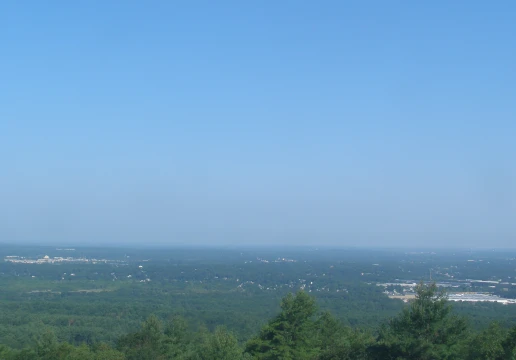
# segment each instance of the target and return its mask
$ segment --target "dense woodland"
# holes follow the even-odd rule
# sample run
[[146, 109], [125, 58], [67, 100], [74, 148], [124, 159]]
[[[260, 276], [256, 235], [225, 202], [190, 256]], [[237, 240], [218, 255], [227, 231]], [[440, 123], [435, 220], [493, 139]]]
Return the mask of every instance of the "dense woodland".
[[454, 314], [444, 292], [439, 291], [434, 284], [429, 286], [419, 284], [416, 299], [402, 309], [400, 313], [373, 331], [368, 331], [344, 325], [328, 312], [319, 312], [316, 301], [304, 291], [287, 294], [281, 301], [280, 311], [273, 317], [255, 334], [241, 344], [235, 335], [220, 325], [211, 331], [202, 326], [195, 331], [191, 331], [186, 321], [180, 317], [173, 317], [164, 321], [153, 315], [144, 321], [137, 331], [119, 336], [113, 345], [102, 343], [72, 345], [66, 342], [59, 342], [53, 331], [46, 331], [29, 346], [20, 350], [13, 350], [6, 346], [0, 347], [0, 358], [8, 360], [51, 359], [145, 360], [168, 359], [200, 360], [205, 359], [237, 360], [242, 359], [317, 359], [321, 360], [342, 359], [516, 359], [516, 327], [506, 330], [495, 322], [481, 332], [472, 331], [466, 318]]
[[[84, 248], [74, 252], [76, 257], [112, 259], [106, 262], [89, 263], [29, 264], [0, 262], [0, 359], [320, 359], [510, 359], [516, 318], [516, 306], [491, 303], [453, 303], [453, 310], [438, 289], [428, 284], [429, 269], [435, 281], [470, 278], [511, 282], [515, 267], [515, 254], [498, 252], [472, 253], [408, 253], [391, 251], [287, 249], [255, 250], [208, 249], [134, 250]], [[408, 305], [386, 296], [379, 283], [398, 279], [422, 281], [418, 300]], [[24, 258], [40, 258], [45, 255], [62, 256], [55, 248], [0, 247], [0, 256], [20, 255]], [[515, 291], [515, 285], [471, 284], [459, 290], [470, 291], [486, 291], [508, 297]]]

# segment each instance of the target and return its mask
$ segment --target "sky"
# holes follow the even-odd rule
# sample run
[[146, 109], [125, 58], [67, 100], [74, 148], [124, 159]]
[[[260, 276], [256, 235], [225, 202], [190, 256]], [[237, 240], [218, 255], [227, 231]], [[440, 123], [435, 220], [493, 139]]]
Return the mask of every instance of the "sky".
[[1, 1], [0, 6], [0, 242], [52, 244], [253, 245], [514, 247], [516, 243], [516, 56], [516, 3], [512, 1], [172, 1], [37, 1]]

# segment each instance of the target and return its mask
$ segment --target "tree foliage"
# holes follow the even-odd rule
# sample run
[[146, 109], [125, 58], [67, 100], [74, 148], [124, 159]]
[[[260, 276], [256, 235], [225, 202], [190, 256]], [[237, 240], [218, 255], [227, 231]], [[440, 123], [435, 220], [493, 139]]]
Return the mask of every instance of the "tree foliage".
[[250, 340], [246, 346], [246, 351], [257, 359], [283, 359], [287, 360], [294, 359], [310, 359], [314, 357], [317, 349], [315, 340], [312, 335], [315, 328], [315, 323], [314, 316], [316, 312], [316, 305], [314, 299], [308, 296], [305, 292], [301, 291], [294, 295], [289, 293], [282, 301], [281, 306], [281, 312], [264, 326], [257, 337]]
[[448, 302], [444, 291], [439, 291], [434, 283], [428, 287], [421, 283], [416, 289], [416, 299], [397, 316], [386, 325], [381, 327], [378, 338], [378, 344], [373, 347], [372, 354], [378, 359], [406, 359], [419, 360], [458, 359], [462, 357], [464, 342], [467, 337], [467, 325], [465, 320], [453, 314], [451, 306]]
[[281, 302], [280, 311], [265, 324], [259, 332], [242, 346], [235, 335], [223, 326], [217, 326], [211, 332], [203, 325], [194, 330], [181, 316], [173, 316], [164, 323], [159, 317], [151, 315], [143, 322], [138, 330], [119, 337], [115, 347], [105, 343], [99, 343], [74, 345], [59, 340], [53, 331], [48, 329], [36, 336], [33, 345], [20, 350], [15, 350], [0, 344], [0, 360], [34, 360], [38, 359], [77, 360], [169, 360], [252, 360], [376, 360], [380, 359], [441, 360], [461, 359], [470, 360], [516, 360], [516, 327], [507, 329], [495, 322], [479, 333], [472, 332], [465, 319], [454, 314], [444, 292], [438, 290], [434, 284], [428, 286], [421, 284], [417, 288], [417, 298], [377, 331], [375, 336], [370, 332], [345, 325], [328, 312], [319, 313], [314, 298], [302, 291], [286, 295]]

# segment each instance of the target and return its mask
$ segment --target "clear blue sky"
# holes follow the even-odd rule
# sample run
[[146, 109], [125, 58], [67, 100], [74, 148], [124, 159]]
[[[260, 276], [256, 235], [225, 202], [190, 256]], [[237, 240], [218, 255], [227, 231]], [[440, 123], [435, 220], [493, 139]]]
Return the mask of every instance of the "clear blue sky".
[[516, 2], [506, 1], [3, 1], [0, 7], [0, 242], [147, 244], [311, 244], [373, 246], [515, 246], [516, 235]]

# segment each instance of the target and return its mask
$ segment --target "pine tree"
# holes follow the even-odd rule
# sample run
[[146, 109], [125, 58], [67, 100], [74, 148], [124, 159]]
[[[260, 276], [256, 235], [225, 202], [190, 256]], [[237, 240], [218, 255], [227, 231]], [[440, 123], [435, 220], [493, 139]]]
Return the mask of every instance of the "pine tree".
[[372, 348], [372, 354], [375, 359], [442, 360], [446, 359], [453, 360], [460, 359], [464, 352], [464, 346], [467, 335], [467, 327], [464, 319], [451, 314], [451, 307], [448, 303], [446, 293], [438, 290], [435, 284], [427, 286], [421, 283], [416, 287], [416, 298], [409, 306], [404, 308], [400, 315], [390, 321], [386, 326], [382, 326], [379, 333], [378, 344]]
[[281, 307], [282, 311], [263, 328], [258, 336], [250, 340], [246, 346], [246, 351], [256, 359], [273, 359], [294, 360], [312, 359], [317, 353], [316, 340], [314, 334], [315, 326], [314, 317], [316, 310], [316, 305], [314, 299], [301, 290], [294, 295], [290, 293], [282, 300]]

